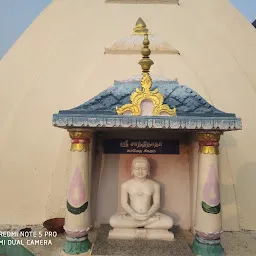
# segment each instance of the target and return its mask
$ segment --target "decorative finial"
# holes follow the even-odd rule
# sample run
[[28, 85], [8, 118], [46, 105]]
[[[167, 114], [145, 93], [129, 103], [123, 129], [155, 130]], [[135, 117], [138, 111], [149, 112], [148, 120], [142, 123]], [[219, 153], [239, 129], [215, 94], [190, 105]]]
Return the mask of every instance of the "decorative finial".
[[144, 35], [143, 46], [141, 52], [141, 53], [143, 56], [143, 57], [139, 62], [138, 64], [140, 64], [142, 68], [143, 73], [149, 73], [150, 67], [155, 63], [149, 58], [151, 51], [149, 48], [149, 45], [150, 43], [148, 39], [148, 34], [146, 34]]
[[148, 30], [144, 21], [140, 18], [139, 18], [136, 23], [136, 27], [133, 30], [133, 34], [139, 35], [143, 35], [148, 33]]
[[[131, 113], [133, 115], [137, 116], [142, 114], [141, 104], [143, 100], [147, 99], [152, 101], [154, 105], [152, 112], [152, 116], [157, 116], [163, 113], [168, 114], [172, 116], [176, 116], [176, 108], [171, 109], [167, 104], [163, 104], [164, 100], [164, 96], [159, 92], [157, 87], [151, 91], [152, 81], [149, 73], [150, 67], [155, 63], [149, 58], [151, 51], [149, 48], [149, 44], [150, 44], [147, 33], [144, 34], [143, 46], [141, 50], [143, 57], [139, 62], [142, 68], [141, 89], [137, 88], [135, 90], [130, 96], [131, 103], [122, 105], [121, 107], [116, 107], [116, 111], [118, 115], [123, 115], [127, 113]], [[142, 22], [145, 24], [140, 18], [136, 23]]]

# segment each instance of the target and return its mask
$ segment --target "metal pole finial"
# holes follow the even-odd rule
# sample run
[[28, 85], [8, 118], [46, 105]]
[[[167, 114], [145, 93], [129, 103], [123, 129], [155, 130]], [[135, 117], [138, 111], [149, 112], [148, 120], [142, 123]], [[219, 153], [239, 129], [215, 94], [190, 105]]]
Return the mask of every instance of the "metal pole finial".
[[154, 63], [149, 57], [151, 53], [151, 51], [149, 47], [150, 42], [148, 38], [148, 34], [146, 34], [144, 35], [143, 46], [141, 52], [141, 53], [143, 56], [143, 57], [139, 62], [140, 66], [141, 65], [143, 73], [149, 73], [150, 68]]

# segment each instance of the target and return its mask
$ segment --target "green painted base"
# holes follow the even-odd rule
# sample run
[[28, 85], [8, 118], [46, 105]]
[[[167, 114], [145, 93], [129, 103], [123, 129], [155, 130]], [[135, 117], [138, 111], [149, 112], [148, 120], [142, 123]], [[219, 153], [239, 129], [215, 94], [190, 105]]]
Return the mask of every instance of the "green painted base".
[[77, 255], [88, 252], [91, 248], [91, 243], [88, 238], [86, 240], [82, 241], [66, 241], [63, 247], [63, 251], [67, 254], [73, 255]]
[[13, 238], [9, 237], [0, 237], [0, 255], [7, 256], [36, 256], [22, 245], [18, 245]]
[[220, 243], [216, 244], [205, 244], [201, 243], [195, 239], [192, 245], [192, 251], [195, 255], [200, 256], [224, 256], [224, 249]]

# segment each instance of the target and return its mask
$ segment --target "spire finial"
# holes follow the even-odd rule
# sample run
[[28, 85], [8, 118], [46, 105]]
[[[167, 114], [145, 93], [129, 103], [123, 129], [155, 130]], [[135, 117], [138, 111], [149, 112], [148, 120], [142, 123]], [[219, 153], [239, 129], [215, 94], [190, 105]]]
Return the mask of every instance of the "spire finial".
[[133, 34], [142, 35], [146, 34], [147, 32], [148, 34], [148, 30], [145, 23], [142, 19], [143, 18], [139, 18], [136, 23], [136, 25], [134, 29], [133, 30]]
[[143, 56], [143, 57], [139, 62], [138, 64], [140, 64], [142, 68], [143, 73], [149, 73], [150, 67], [155, 63], [149, 58], [151, 51], [149, 48], [149, 45], [150, 43], [148, 39], [148, 34], [146, 34], [144, 35], [143, 46], [141, 52], [141, 53]]

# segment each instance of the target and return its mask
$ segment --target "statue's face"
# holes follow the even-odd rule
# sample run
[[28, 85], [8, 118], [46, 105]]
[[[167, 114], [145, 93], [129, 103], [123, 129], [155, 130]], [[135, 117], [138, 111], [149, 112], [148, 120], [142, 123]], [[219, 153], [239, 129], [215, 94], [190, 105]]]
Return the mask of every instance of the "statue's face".
[[132, 174], [136, 177], [141, 179], [146, 178], [149, 173], [149, 165], [147, 161], [135, 161], [137, 162], [133, 163], [132, 168]]

